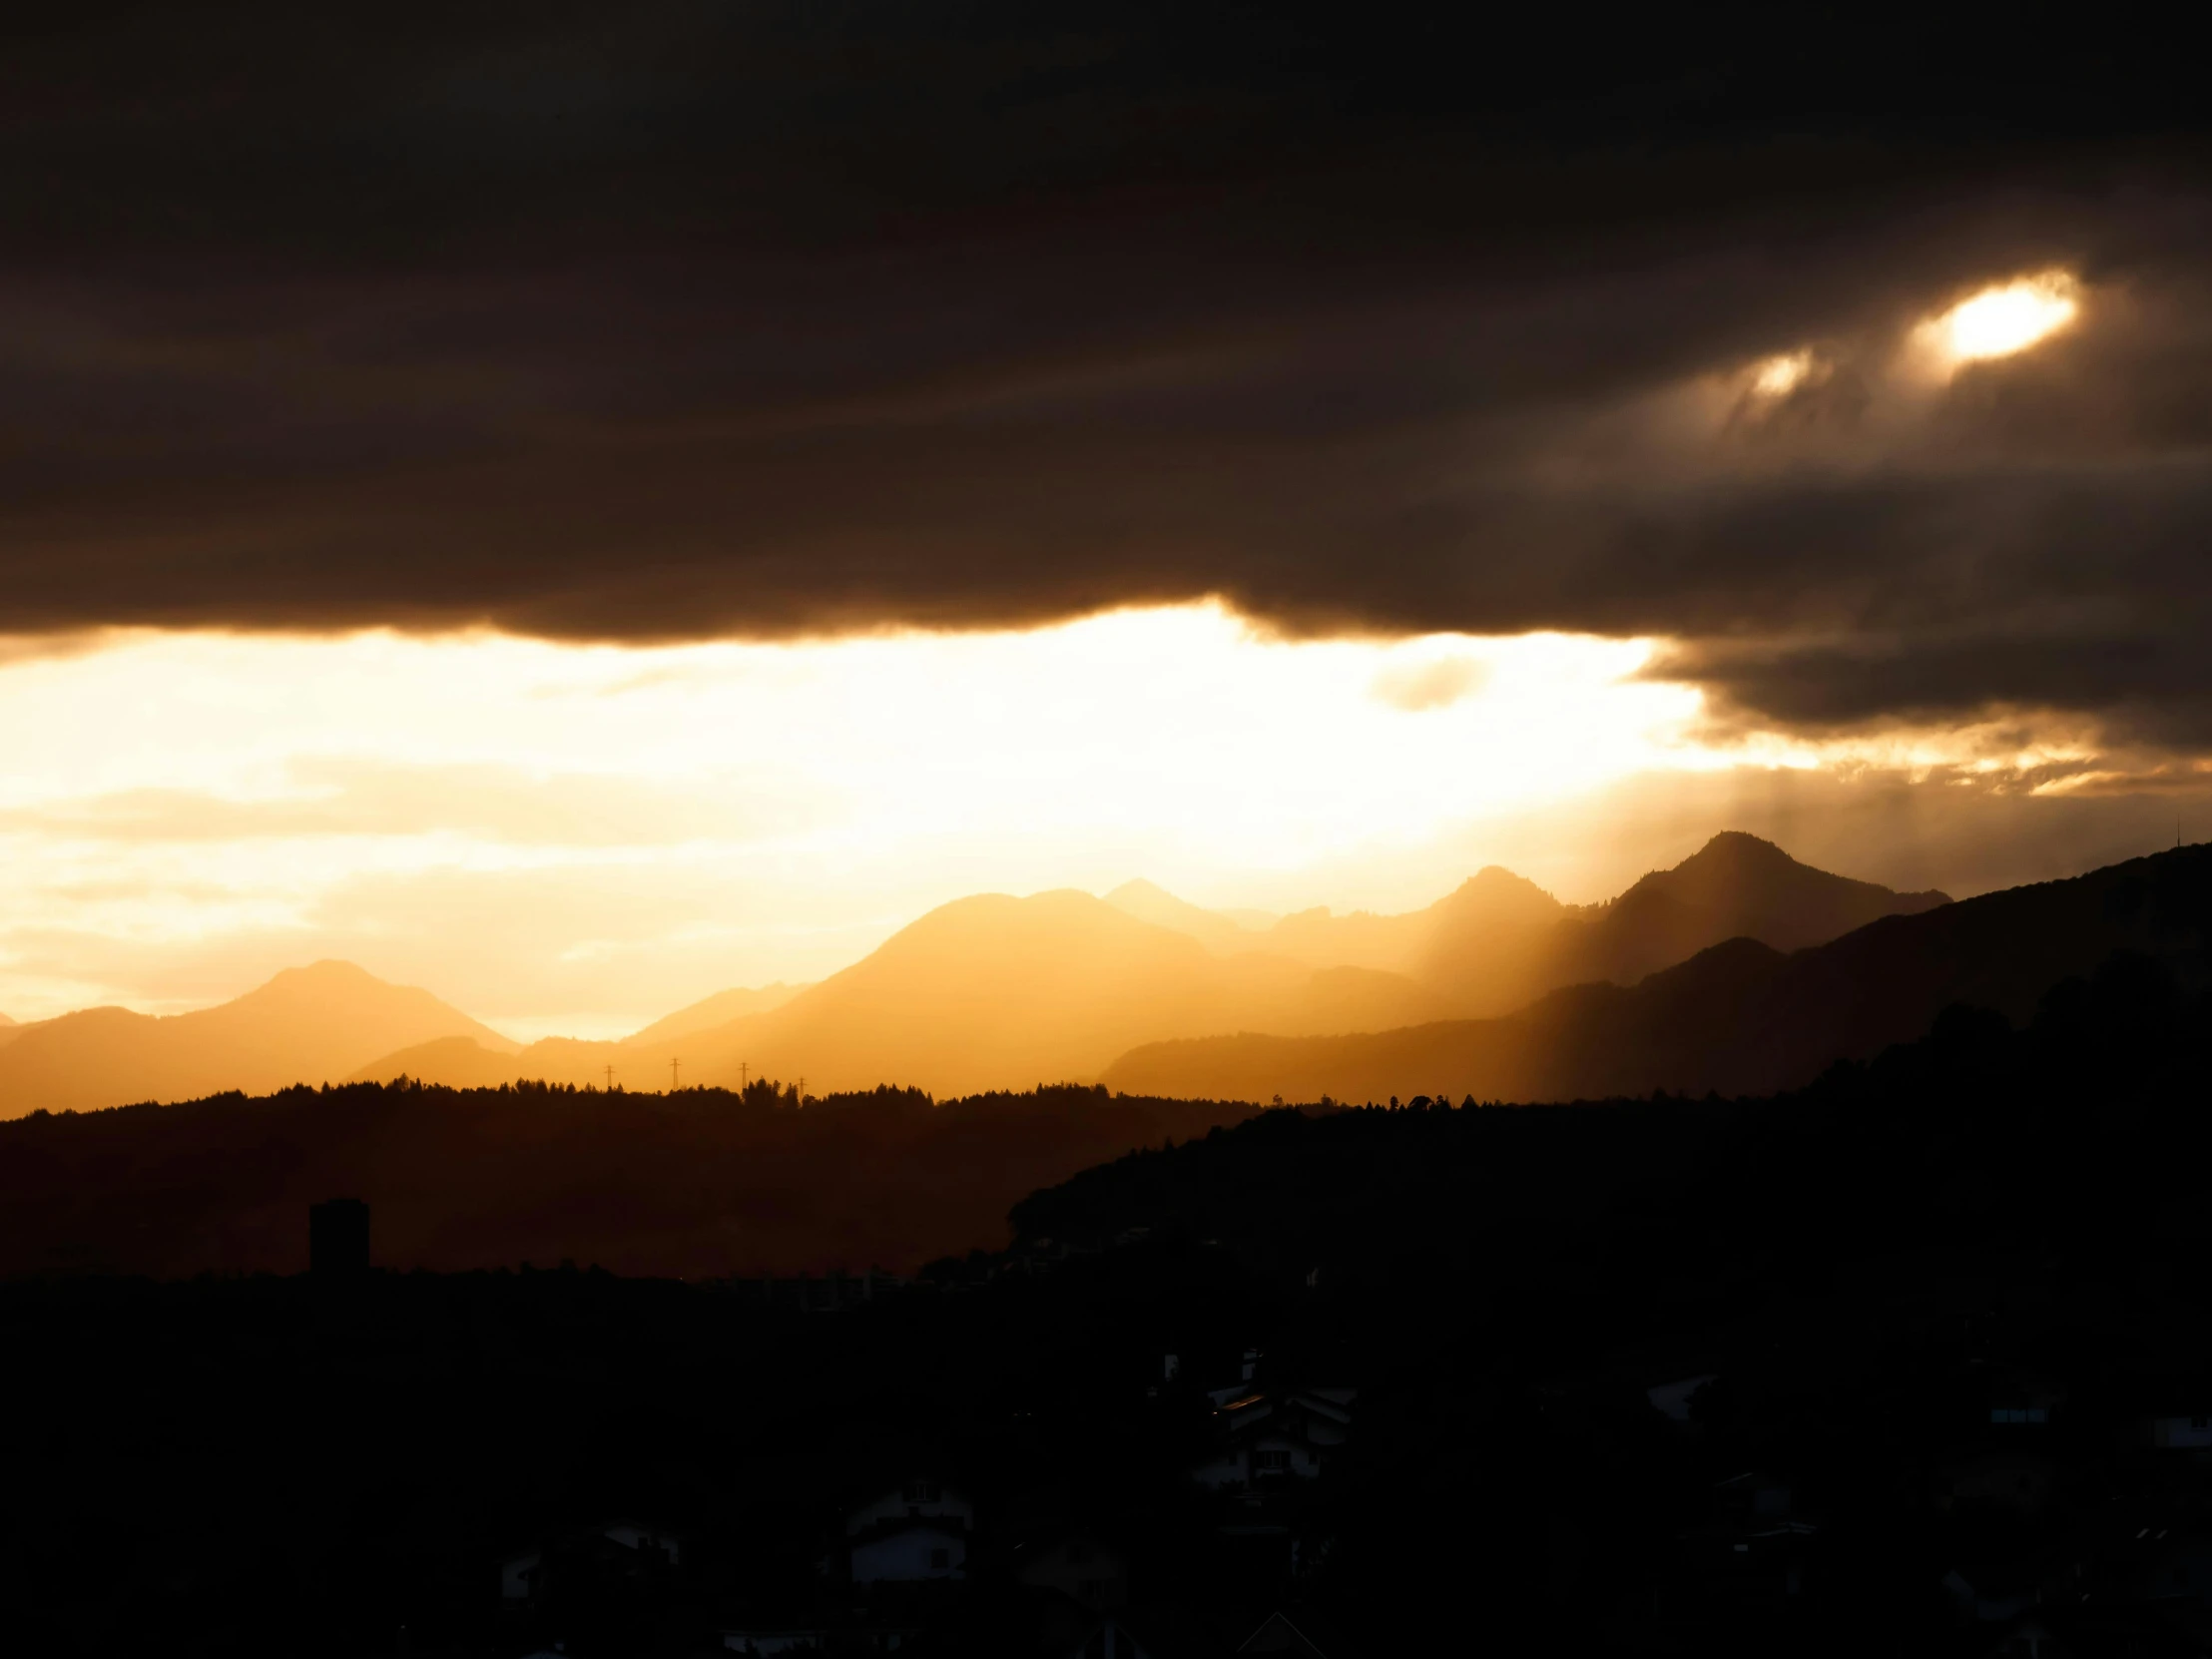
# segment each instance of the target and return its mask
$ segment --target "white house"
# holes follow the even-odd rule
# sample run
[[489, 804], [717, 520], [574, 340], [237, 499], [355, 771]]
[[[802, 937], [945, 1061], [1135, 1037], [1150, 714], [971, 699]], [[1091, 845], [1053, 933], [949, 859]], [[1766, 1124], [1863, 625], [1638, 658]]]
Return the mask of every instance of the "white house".
[[1330, 1457], [1349, 1437], [1356, 1388], [1299, 1388], [1279, 1394], [1252, 1392], [1224, 1401], [1214, 1414], [1223, 1439], [1219, 1451], [1190, 1470], [1191, 1479], [1210, 1490], [1248, 1489], [1285, 1478], [1312, 1479], [1320, 1476]]
[[856, 1587], [887, 1582], [913, 1582], [962, 1579], [965, 1575], [967, 1539], [964, 1527], [937, 1520], [888, 1520], [876, 1531], [853, 1541], [850, 1547], [850, 1579]]
[[2146, 1424], [2149, 1441], [2154, 1447], [2191, 1450], [2212, 1448], [2212, 1416], [2183, 1414], [2160, 1414], [2148, 1418]]

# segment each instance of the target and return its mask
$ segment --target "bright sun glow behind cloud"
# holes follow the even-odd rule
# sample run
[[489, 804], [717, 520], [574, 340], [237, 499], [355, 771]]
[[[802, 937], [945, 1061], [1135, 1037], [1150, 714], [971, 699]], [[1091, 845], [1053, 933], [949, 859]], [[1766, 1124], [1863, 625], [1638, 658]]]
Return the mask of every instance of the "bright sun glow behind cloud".
[[[1289, 642], [1261, 636], [1221, 607], [1203, 606], [1119, 612], [1038, 630], [632, 649], [569, 647], [499, 636], [301, 638], [123, 633], [70, 653], [0, 655], [0, 1010], [23, 1020], [109, 1000], [161, 1012], [227, 999], [284, 966], [333, 955], [435, 991], [514, 1035], [617, 1035], [720, 988], [832, 973], [932, 906], [971, 892], [1110, 887], [1139, 874], [1210, 905], [1409, 907], [1428, 903], [1487, 861], [1504, 861], [1573, 901], [1602, 897], [1651, 864], [1660, 847], [1593, 801], [1633, 780], [1675, 780], [1671, 793], [1815, 768], [1955, 766], [1959, 743], [1812, 748], [1767, 735], [1709, 747], [1695, 689], [1639, 677], [1654, 644], [1561, 636]], [[1672, 857], [1736, 819], [1683, 820]]]
[[832, 971], [926, 907], [967, 891], [1109, 886], [1137, 873], [1220, 897], [1254, 874], [1387, 858], [1458, 822], [1567, 797], [1641, 770], [1701, 764], [1683, 736], [1700, 707], [1691, 689], [1636, 680], [1648, 644], [1563, 637], [1293, 643], [1264, 639], [1219, 607], [1121, 612], [1037, 631], [650, 649], [578, 648], [500, 637], [302, 639], [144, 634], [0, 669], [0, 845], [15, 889], [0, 919], [0, 1009], [25, 1018], [109, 997], [161, 1008], [232, 995], [265, 969], [320, 954], [347, 954], [387, 973], [513, 988], [471, 1009], [519, 1028], [614, 1029], [722, 985]]
[[1925, 325], [1928, 342], [1941, 358], [1953, 364], [2013, 354], [2034, 345], [2073, 321], [2079, 313], [2078, 283], [2070, 274], [2055, 270], [1986, 288], [1964, 299]]

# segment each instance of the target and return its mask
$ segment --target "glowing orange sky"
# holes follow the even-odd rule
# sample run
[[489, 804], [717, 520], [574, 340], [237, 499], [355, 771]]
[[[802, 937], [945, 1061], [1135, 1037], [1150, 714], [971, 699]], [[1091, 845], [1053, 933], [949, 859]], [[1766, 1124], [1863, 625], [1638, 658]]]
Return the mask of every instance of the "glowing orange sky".
[[334, 953], [435, 990], [519, 1035], [619, 1033], [725, 985], [817, 977], [845, 964], [929, 906], [974, 890], [1104, 889], [1138, 874], [1215, 905], [1404, 908], [1429, 901], [1484, 861], [1506, 861], [1572, 900], [1596, 899], [1678, 846], [1630, 844], [1593, 801], [1638, 780], [1707, 802], [1665, 832], [1691, 844], [1736, 812], [1710, 785], [1731, 768], [1798, 770], [1974, 759], [1975, 735], [1852, 750], [1701, 741], [1695, 689], [1638, 678], [1650, 644], [1565, 637], [1289, 642], [1262, 637], [1219, 607], [1120, 612], [1044, 630], [639, 650], [567, 647], [494, 636], [302, 638], [131, 633], [0, 667], [0, 830], [12, 886], [0, 927], [0, 1009], [22, 1019], [109, 1000], [162, 1012], [234, 995], [276, 966]]

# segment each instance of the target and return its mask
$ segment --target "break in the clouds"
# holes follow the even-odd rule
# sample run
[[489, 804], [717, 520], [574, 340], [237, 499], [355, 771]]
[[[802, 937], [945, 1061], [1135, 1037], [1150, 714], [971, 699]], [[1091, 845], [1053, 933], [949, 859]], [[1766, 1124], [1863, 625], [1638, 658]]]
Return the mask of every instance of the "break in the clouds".
[[[1028, 621], [1211, 594], [1288, 631], [1580, 632], [1672, 640], [1664, 671], [1701, 682], [1724, 720], [1809, 731], [2043, 712], [2153, 753], [2212, 743], [2212, 225], [2191, 65], [2156, 39], [1850, 19], [1800, 44], [1767, 9], [1594, 28], [1331, 7], [1259, 17], [1225, 6], [654, 6], [603, 9], [206, 8], [83, 16], [10, 41], [0, 79], [11, 157], [0, 200], [0, 633], [114, 624], [504, 629], [567, 638], [647, 640]], [[2066, 316], [2019, 348], [1965, 351], [1941, 321], [1976, 294], [2037, 281], [2063, 286]]]
[[164, 1009], [220, 997], [298, 960], [340, 954], [400, 980], [432, 984], [515, 1030], [620, 1033], [727, 984], [815, 978], [845, 965], [924, 909], [981, 888], [1111, 887], [1140, 871], [1192, 892], [1425, 901], [1463, 877], [1464, 844], [1410, 857], [1466, 819], [1550, 807], [1641, 770], [1727, 765], [1684, 741], [1696, 694], [1635, 677], [1649, 646], [1589, 639], [1313, 641], [1265, 639], [1216, 608], [1103, 615], [1054, 629], [631, 650], [575, 648], [509, 638], [264, 638], [149, 632], [0, 669], [1, 1009], [19, 1018], [107, 1000]]

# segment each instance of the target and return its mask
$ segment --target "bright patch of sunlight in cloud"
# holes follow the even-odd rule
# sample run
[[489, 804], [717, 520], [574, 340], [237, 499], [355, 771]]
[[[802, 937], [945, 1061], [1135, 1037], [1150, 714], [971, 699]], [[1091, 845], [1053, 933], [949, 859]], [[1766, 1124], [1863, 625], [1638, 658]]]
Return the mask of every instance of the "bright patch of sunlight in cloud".
[[1815, 358], [1810, 348], [1768, 357], [1755, 365], [1752, 376], [1752, 390], [1760, 396], [1774, 398], [1786, 396], [1808, 380], [1815, 368]]
[[2075, 320], [2080, 308], [2078, 281], [2067, 272], [2051, 271], [1982, 289], [1922, 325], [1922, 339], [1940, 361], [1951, 365], [2013, 354], [2036, 344]]
[[463, 995], [454, 978], [481, 979], [471, 1009], [522, 1028], [615, 1029], [721, 985], [831, 972], [926, 907], [972, 890], [1111, 885], [1139, 872], [1208, 892], [1246, 873], [1388, 852], [1457, 820], [1573, 794], [1624, 774], [1673, 763], [1700, 700], [1689, 688], [1637, 681], [1647, 644], [1562, 637], [1291, 642], [1262, 638], [1218, 606], [1118, 612], [1044, 630], [648, 649], [580, 648], [494, 636], [429, 639], [374, 633], [334, 639], [120, 633], [98, 649], [0, 666], [0, 837], [13, 889], [0, 919], [0, 1008], [23, 1019], [106, 998], [160, 1010], [221, 998], [283, 962], [340, 953]]

